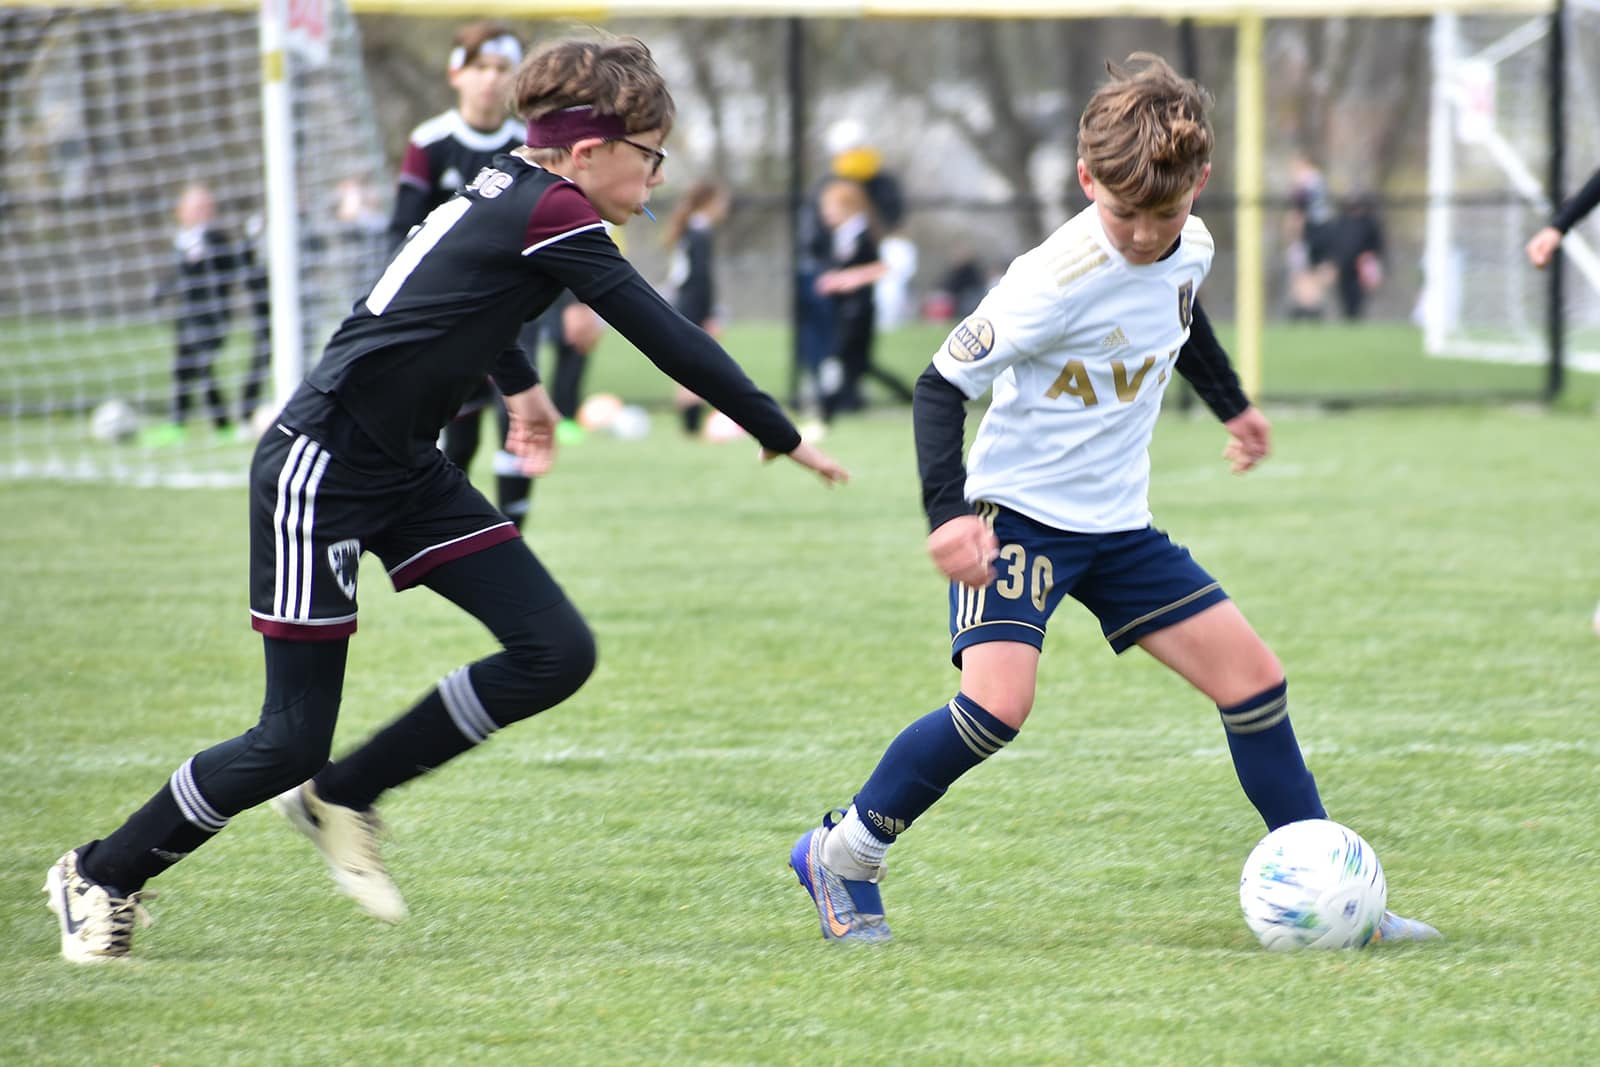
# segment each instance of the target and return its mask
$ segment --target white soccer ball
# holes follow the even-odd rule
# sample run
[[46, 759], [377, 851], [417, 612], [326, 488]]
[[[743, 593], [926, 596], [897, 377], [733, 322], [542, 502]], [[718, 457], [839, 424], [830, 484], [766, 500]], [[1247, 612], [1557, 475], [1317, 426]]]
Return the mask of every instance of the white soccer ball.
[[1376, 852], [1357, 832], [1331, 820], [1313, 819], [1286, 824], [1266, 835], [1249, 854], [1240, 879], [1240, 900], [1246, 922], [1261, 944], [1270, 951], [1360, 948], [1369, 942], [1384, 914], [1387, 902], [1386, 880]]
[[581, 403], [576, 415], [576, 420], [583, 429], [590, 432], [600, 432], [608, 430], [625, 404], [616, 394], [596, 393], [589, 396]]
[[89, 428], [91, 436], [98, 441], [106, 443], [124, 442], [132, 438], [138, 430], [140, 419], [137, 411], [130, 403], [121, 399], [112, 399], [103, 402], [94, 408], [91, 414]]
[[625, 440], [639, 440], [649, 435], [651, 428], [650, 416], [642, 407], [635, 405], [624, 405], [616, 413], [609, 425], [609, 431], [613, 436]]

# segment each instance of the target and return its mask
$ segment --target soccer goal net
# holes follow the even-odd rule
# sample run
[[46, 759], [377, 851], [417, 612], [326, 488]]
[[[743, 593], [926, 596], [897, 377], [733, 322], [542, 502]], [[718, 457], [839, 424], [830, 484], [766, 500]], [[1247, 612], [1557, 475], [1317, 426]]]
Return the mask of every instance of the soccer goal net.
[[301, 357], [308, 363], [373, 270], [382, 250], [386, 189], [381, 145], [364, 81], [355, 23], [342, 4], [317, 5], [321, 52], [263, 53], [257, 7], [117, 6], [12, 7], [0, 14], [0, 478], [46, 477], [176, 485], [241, 482], [255, 423], [273, 410], [269, 294], [262, 71], [283, 71], [297, 209], [288, 246], [298, 252], [297, 283], [278, 291], [298, 294]]
[[[1565, 85], [1565, 185], [1570, 194], [1600, 165], [1600, 0], [1572, 0], [1565, 6], [1565, 71], [1549, 72], [1549, 15], [1436, 15], [1433, 38], [1434, 99], [1429, 160], [1429, 208], [1425, 260], [1426, 285], [1421, 308], [1427, 349], [1431, 354], [1537, 364], [1548, 359], [1547, 323], [1548, 277], [1528, 267], [1523, 245], [1552, 215], [1547, 176], [1550, 153], [1549, 107], [1551, 78], [1561, 76]], [[1568, 265], [1564, 297], [1569, 366], [1600, 373], [1600, 212], [1576, 226], [1563, 243]]]

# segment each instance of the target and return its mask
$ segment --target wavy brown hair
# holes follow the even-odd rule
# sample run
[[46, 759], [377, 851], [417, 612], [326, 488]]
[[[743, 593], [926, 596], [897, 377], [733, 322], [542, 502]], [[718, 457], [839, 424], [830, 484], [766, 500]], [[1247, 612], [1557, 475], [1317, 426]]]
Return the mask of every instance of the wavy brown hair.
[[630, 133], [660, 129], [664, 135], [670, 132], [675, 118], [675, 104], [647, 46], [634, 37], [615, 37], [598, 40], [560, 40], [543, 45], [525, 59], [515, 74], [511, 90], [513, 110], [526, 122], [557, 110], [587, 105], [593, 107], [597, 113], [622, 116]]
[[1160, 55], [1137, 51], [1122, 65], [1107, 63], [1111, 79], [1094, 93], [1081, 115], [1078, 133], [1078, 154], [1093, 178], [1121, 201], [1136, 208], [1153, 208], [1168, 204], [1192, 190], [1199, 181], [1213, 153], [1214, 137], [1207, 113], [1213, 101], [1209, 93], [1194, 81], [1180, 76]]

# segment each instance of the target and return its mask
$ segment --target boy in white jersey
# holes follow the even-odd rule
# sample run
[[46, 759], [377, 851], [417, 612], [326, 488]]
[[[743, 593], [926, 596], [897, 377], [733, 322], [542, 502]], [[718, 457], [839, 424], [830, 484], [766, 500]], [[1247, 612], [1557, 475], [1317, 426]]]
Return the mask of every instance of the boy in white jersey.
[[[1270, 424], [1245, 396], [1195, 297], [1213, 259], [1213, 241], [1191, 206], [1209, 176], [1213, 140], [1206, 92], [1154, 55], [1136, 54], [1091, 98], [1079, 123], [1077, 173], [1090, 206], [1017, 261], [976, 310], [953, 331], [915, 386], [914, 421], [931, 556], [950, 581], [950, 629], [962, 686], [952, 700], [901, 731], [841, 819], [832, 812], [795, 844], [789, 860], [831, 940], [885, 941], [890, 937], [877, 884], [887, 847], [959, 777], [1014, 738], [1031, 710], [1047, 619], [1068, 593], [1093, 612], [1116, 653], [1138, 644], [1218, 704], [1241, 785], [1269, 827], [1326, 815], [1288, 719], [1283, 667], [1221, 588], [1182, 548], [1149, 523], [1147, 450], [1165, 389], [1175, 371], [1188, 378], [1231, 435], [1225, 454], [1236, 472], [1248, 471], [1270, 452]], [[990, 390], [993, 396], [964, 469], [962, 459], [964, 404]], [[1383, 940], [1437, 938], [1432, 927], [1388, 913], [1374, 937]]]

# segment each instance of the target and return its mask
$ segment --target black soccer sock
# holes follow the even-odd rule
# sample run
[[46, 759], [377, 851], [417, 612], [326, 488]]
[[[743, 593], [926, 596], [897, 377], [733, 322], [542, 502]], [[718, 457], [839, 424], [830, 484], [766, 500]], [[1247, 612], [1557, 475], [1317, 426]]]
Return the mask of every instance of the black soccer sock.
[[442, 565], [423, 579], [427, 585], [476, 617], [503, 643], [502, 651], [452, 673], [408, 711], [352, 753], [316, 774], [317, 792], [330, 801], [354, 808], [369, 808], [383, 792], [428, 772], [484, 741], [498, 729], [554, 706], [575, 692], [593, 671], [596, 655], [593, 638], [584, 620], [546, 573], [524, 541], [520, 538]]
[[115, 889], [123, 895], [141, 890], [146, 882], [175, 864], [216, 835], [221, 827], [207, 828], [189, 821], [175, 798], [173, 782], [168, 782], [112, 834], [86, 847], [79, 859], [79, 870], [90, 880]]
[[464, 667], [448, 677], [397, 720], [389, 724], [356, 750], [315, 775], [316, 792], [325, 801], [357, 809], [368, 809], [383, 792], [430, 771], [486, 739], [495, 726], [483, 719], [473, 719], [481, 725], [471, 737], [452, 719], [443, 693], [458, 676], [465, 676], [468, 669]]
[[684, 432], [692, 436], [699, 433], [703, 424], [708, 405], [702, 402], [696, 402], [683, 407], [680, 411]]

